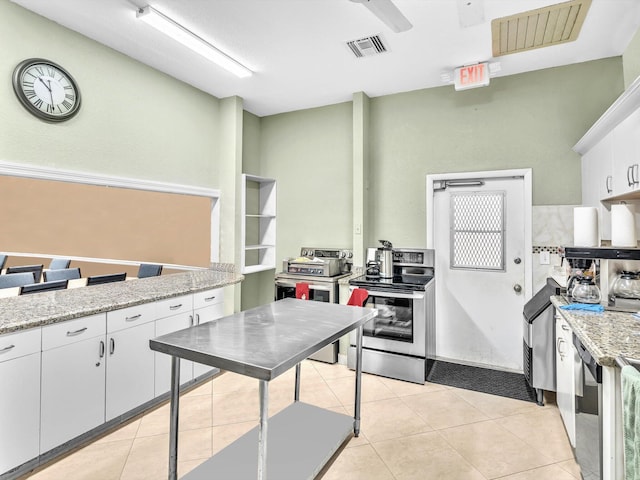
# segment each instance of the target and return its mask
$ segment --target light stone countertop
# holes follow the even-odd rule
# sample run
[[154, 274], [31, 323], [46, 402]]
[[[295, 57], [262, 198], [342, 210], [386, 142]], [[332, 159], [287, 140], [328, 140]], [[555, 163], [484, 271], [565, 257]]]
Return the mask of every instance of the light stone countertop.
[[550, 298], [553, 304], [575, 333], [599, 364], [603, 366], [616, 366], [615, 358], [620, 355], [634, 359], [640, 359], [640, 319], [636, 318], [629, 313], [617, 312], [606, 310], [600, 313], [572, 310], [564, 310], [557, 307], [568, 304], [562, 296], [554, 296]]
[[242, 281], [244, 276], [224, 268], [212, 270], [198, 270], [159, 276], [71, 289], [37, 293], [31, 295], [0, 298], [0, 334], [4, 334], [90, 315], [96, 314], [183, 295], [231, 285]]

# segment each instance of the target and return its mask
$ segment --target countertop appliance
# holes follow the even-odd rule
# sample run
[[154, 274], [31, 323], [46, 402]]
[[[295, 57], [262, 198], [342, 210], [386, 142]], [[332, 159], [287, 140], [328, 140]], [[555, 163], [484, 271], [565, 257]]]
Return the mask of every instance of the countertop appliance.
[[[301, 282], [309, 284], [309, 300], [333, 303], [340, 303], [339, 288], [339, 280], [348, 277], [351, 273], [353, 252], [349, 249], [314, 248], [304, 247], [300, 249], [300, 257], [290, 258], [283, 261], [283, 271], [275, 275], [275, 300], [291, 297], [295, 299], [296, 284]], [[338, 359], [338, 340], [309, 356], [310, 359], [329, 363], [336, 363]]]
[[556, 391], [555, 329], [554, 308], [549, 297], [560, 294], [561, 286], [552, 278], [547, 278], [547, 282], [525, 305], [523, 311], [523, 368], [525, 378], [531, 387], [535, 389], [538, 405], [543, 405], [543, 390]]
[[[423, 384], [435, 358], [435, 303], [434, 250], [401, 248], [394, 248], [392, 253], [393, 271], [392, 279], [365, 275], [349, 280], [350, 288], [364, 288], [370, 293], [366, 305], [379, 309], [377, 317], [367, 322], [364, 327], [363, 338], [362, 365], [363, 371], [402, 380]], [[350, 345], [347, 358], [347, 364], [350, 369], [355, 369], [355, 337], [350, 334]]]
[[384, 240], [379, 240], [381, 246], [376, 251], [376, 259], [379, 263], [379, 273], [380, 277], [386, 279], [393, 278], [393, 254], [392, 245], [390, 241]]
[[603, 413], [602, 396], [602, 369], [579, 339], [574, 332], [573, 339], [574, 346], [581, 361], [576, 375], [575, 396], [575, 423], [576, 437], [575, 456], [581, 470], [582, 478], [586, 480], [600, 480], [603, 476], [602, 450], [603, 446], [603, 432], [602, 417]]
[[[592, 247], [564, 247], [564, 257], [573, 265], [577, 260], [588, 261], [595, 261], [597, 273], [595, 281], [600, 290], [601, 298], [600, 302], [608, 310], [634, 313], [640, 310], [640, 298], [634, 298], [626, 294], [616, 293], [616, 284], [624, 272], [640, 272], [640, 248]], [[568, 294], [571, 293], [568, 286]]]

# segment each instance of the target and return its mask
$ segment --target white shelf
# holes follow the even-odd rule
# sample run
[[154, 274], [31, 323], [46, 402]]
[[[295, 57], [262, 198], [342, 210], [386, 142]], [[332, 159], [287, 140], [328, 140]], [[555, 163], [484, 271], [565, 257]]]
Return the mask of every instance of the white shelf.
[[242, 185], [242, 211], [243, 219], [241, 236], [242, 240], [241, 259], [241, 272], [245, 274], [258, 272], [275, 268], [276, 230], [276, 183], [273, 179], [243, 174]]

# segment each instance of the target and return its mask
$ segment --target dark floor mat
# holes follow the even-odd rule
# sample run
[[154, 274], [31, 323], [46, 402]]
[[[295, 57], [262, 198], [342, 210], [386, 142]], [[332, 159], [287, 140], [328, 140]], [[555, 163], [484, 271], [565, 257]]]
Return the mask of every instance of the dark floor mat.
[[440, 361], [435, 361], [427, 378], [428, 382], [436, 383], [496, 395], [527, 401], [536, 402], [536, 391], [529, 386], [523, 374], [495, 370]]

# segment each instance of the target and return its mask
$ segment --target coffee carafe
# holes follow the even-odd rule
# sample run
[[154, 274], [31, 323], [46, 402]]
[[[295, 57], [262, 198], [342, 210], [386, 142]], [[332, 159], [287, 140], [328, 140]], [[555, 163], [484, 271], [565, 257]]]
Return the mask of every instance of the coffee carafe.
[[384, 240], [379, 240], [382, 246], [377, 248], [376, 255], [379, 264], [380, 278], [393, 278], [393, 256], [392, 245], [390, 241]]

